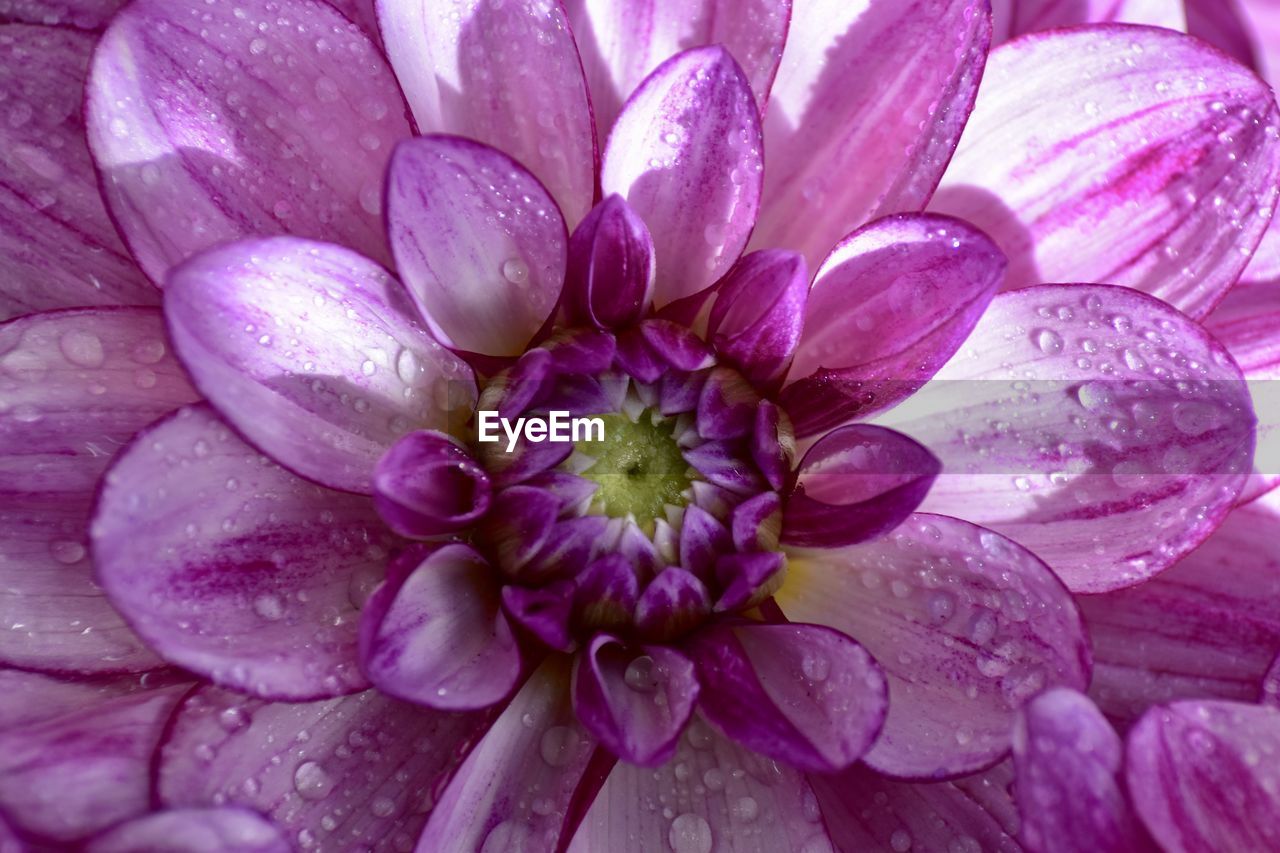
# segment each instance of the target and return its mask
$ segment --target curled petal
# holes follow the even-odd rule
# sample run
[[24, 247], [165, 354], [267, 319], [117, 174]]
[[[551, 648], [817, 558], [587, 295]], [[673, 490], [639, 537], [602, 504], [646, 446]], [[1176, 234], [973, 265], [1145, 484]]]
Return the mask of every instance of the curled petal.
[[655, 266], [653, 242], [644, 223], [619, 195], [611, 195], [593, 209], [571, 236], [565, 285], [565, 309], [571, 322], [594, 325], [599, 328], [618, 328], [636, 322], [651, 300], [654, 286]]
[[709, 317], [708, 333], [719, 354], [726, 358], [757, 386], [771, 384], [786, 372], [801, 336], [809, 287], [808, 268], [799, 254], [778, 250], [765, 250], [744, 256], [717, 286], [717, 296]]
[[577, 588], [572, 581], [556, 581], [544, 587], [533, 588], [510, 585], [502, 589], [503, 606], [511, 619], [551, 648], [567, 652], [576, 650], [577, 642], [571, 634], [573, 598]]
[[143, 853], [147, 851], [181, 850], [187, 853], [287, 853], [292, 849], [279, 828], [254, 811], [235, 807], [202, 809], [183, 809], [151, 813], [122, 824], [92, 839], [85, 847], [85, 853]]
[[420, 430], [405, 436], [384, 455], [375, 469], [373, 481], [375, 507], [393, 530], [405, 536], [432, 536], [456, 531], [476, 522], [488, 509], [493, 489], [487, 474], [455, 439], [443, 433]]

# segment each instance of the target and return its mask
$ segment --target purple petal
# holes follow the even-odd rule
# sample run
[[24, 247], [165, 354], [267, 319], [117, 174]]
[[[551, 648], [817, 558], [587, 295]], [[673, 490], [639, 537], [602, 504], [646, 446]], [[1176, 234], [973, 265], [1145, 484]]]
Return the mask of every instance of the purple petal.
[[731, 612], [756, 606], [773, 593], [783, 580], [786, 559], [782, 553], [775, 551], [753, 553], [738, 553], [721, 556], [716, 560], [715, 575], [723, 592], [712, 608], [717, 612]]
[[492, 490], [488, 476], [459, 442], [444, 433], [420, 430], [409, 434], [396, 443], [378, 463], [373, 478], [374, 502], [380, 514], [395, 531], [406, 536], [433, 536], [455, 531], [475, 523], [489, 508]]
[[711, 604], [706, 586], [692, 573], [681, 568], [669, 567], [658, 574], [641, 593], [634, 611], [634, 622], [637, 632], [648, 641], [663, 642], [679, 636], [700, 624], [710, 612]]
[[[1190, 9], [1196, 4], [1196, 0], [1186, 0], [1187, 12], [1183, 10], [1183, 3], [1168, 3], [1161, 0], [1058, 0], [993, 0], [994, 42], [999, 43], [1027, 33], [1088, 23], [1128, 23], [1162, 27], [1187, 32]], [[1206, 0], [1217, 8], [1224, 8], [1233, 4]]]
[[782, 489], [791, 471], [792, 461], [796, 448], [795, 436], [792, 424], [785, 412], [772, 402], [765, 400], [757, 408], [752, 436], [751, 453], [753, 460], [772, 489]]
[[798, 467], [794, 490], [786, 499], [781, 539], [788, 546], [836, 548], [881, 536], [905, 520], [921, 503], [942, 466], [928, 450], [903, 434], [872, 425], [849, 425], [822, 436], [807, 452]]
[[511, 619], [550, 648], [567, 652], [574, 651], [577, 643], [570, 631], [574, 597], [577, 588], [572, 581], [558, 581], [541, 588], [530, 588], [511, 585], [503, 587], [501, 594], [505, 611]]
[[699, 475], [712, 484], [723, 488], [737, 495], [753, 495], [765, 489], [766, 485], [757, 472], [743, 462], [739, 443], [715, 441], [704, 443], [683, 453], [685, 460], [698, 471]]
[[786, 372], [801, 335], [809, 286], [808, 270], [801, 255], [779, 250], [767, 250], [752, 253], [742, 258], [717, 287], [717, 298], [709, 316], [708, 334], [717, 351], [756, 385], [770, 385]]
[[303, 0], [261, 0], [211, 7], [199, 0], [138, 0], [116, 15], [96, 49], [86, 97], [88, 136], [109, 208], [138, 264], [156, 283], [164, 283], [169, 269], [200, 250], [244, 236], [286, 233], [340, 243], [379, 261], [388, 259], [380, 215], [383, 174], [393, 146], [411, 133], [393, 75], [379, 51], [359, 28], [329, 6]]
[[801, 772], [755, 753], [714, 732], [704, 721], [695, 718], [679, 741], [676, 754], [657, 771], [619, 762], [613, 769], [569, 847], [569, 853], [598, 853], [602, 851], [731, 851], [735, 853], [797, 851], [820, 853], [834, 849], [809, 782]]
[[551, 851], [556, 849], [559, 836], [570, 837], [577, 825], [569, 809], [579, 795], [578, 786], [590, 783], [590, 774], [585, 776], [596, 744], [576, 722], [569, 698], [569, 659], [552, 655], [537, 669], [467, 758], [439, 800], [416, 849], [425, 853], [438, 850]]
[[825, 624], [856, 636], [880, 663], [889, 680], [889, 710], [883, 733], [865, 759], [870, 766], [894, 776], [921, 779], [948, 777], [986, 767], [1008, 751], [1010, 728], [1018, 707], [1044, 687], [1059, 684], [1080, 689], [1088, 683], [1090, 664], [1086, 634], [1072, 597], [1050, 570], [1030, 552], [994, 533], [953, 518], [916, 514], [886, 537], [837, 550], [788, 550], [788, 579], [774, 597], [788, 619]]
[[781, 522], [781, 498], [774, 492], [765, 492], [738, 505], [733, 511], [731, 521], [732, 544], [740, 551], [769, 551], [776, 550], [780, 534]]
[[611, 195], [593, 209], [574, 232], [570, 240], [565, 287], [565, 309], [571, 322], [607, 329], [624, 327], [637, 321], [652, 299], [655, 273], [654, 246], [647, 227], [621, 196]]
[[676, 751], [677, 741], [692, 713], [700, 690], [692, 662], [679, 653], [664, 646], [628, 647], [614, 637], [599, 633], [576, 660], [573, 678], [573, 701], [576, 715], [584, 727], [607, 748], [625, 761], [645, 767], [655, 767], [668, 761]]
[[152, 813], [122, 824], [92, 839], [85, 847], [85, 853], [288, 853], [292, 848], [279, 828], [255, 812], [239, 808], [186, 809]]
[[567, 234], [559, 209], [536, 178], [503, 152], [460, 137], [430, 136], [405, 143], [397, 149], [388, 173], [387, 212], [390, 244], [398, 266], [412, 296], [437, 337], [450, 346], [489, 356], [520, 355], [555, 307], [565, 278]]
[[125, 624], [94, 582], [88, 551], [88, 524], [99, 479], [115, 451], [147, 424], [178, 407], [199, 398], [166, 348], [163, 322], [158, 309], [89, 309], [52, 312], [14, 320], [0, 327], [0, 397], [7, 412], [0, 419], [3, 475], [0, 490], [0, 646], [0, 659], [10, 666], [64, 672], [136, 671], [156, 667], [160, 661]]
[[1010, 536], [1042, 557], [1074, 591], [1098, 592], [1131, 585], [1160, 572], [1203, 541], [1232, 506], [1247, 477], [1253, 445], [1254, 419], [1247, 388], [1225, 349], [1194, 322], [1155, 299], [1126, 288], [1086, 285], [1053, 285], [997, 295], [964, 348], [917, 394], [879, 421], [919, 440], [941, 459], [945, 473], [935, 481], [923, 509], [964, 518]]
[[681, 526], [679, 547], [680, 567], [690, 572], [705, 582], [710, 580], [714, 561], [719, 554], [733, 549], [729, 531], [715, 516], [695, 504], [685, 508]]
[[467, 546], [454, 543], [434, 552], [406, 578], [361, 650], [362, 668], [372, 682], [385, 692], [400, 699], [444, 710], [470, 710], [488, 707], [505, 697], [516, 684], [522, 670], [519, 651], [501, 605], [496, 573], [480, 555]]
[[1277, 767], [1270, 757], [1280, 752], [1280, 710], [1271, 707], [1212, 701], [1185, 701], [1149, 710], [1129, 734], [1125, 757], [1128, 788], [1138, 814], [1161, 848], [1172, 853], [1219, 850], [1270, 850], [1280, 845], [1280, 803], [1277, 799]]
[[307, 482], [274, 465], [243, 443], [206, 405], [185, 408], [141, 435], [122, 453], [108, 473], [91, 530], [98, 583], [136, 632], [163, 658], [226, 686], [268, 698], [305, 699], [349, 693], [368, 684], [356, 667], [356, 627], [360, 585], [381, 573], [394, 538], [386, 532], [367, 498], [331, 491]]
[[470, 408], [476, 396], [469, 368], [419, 326], [399, 284], [377, 264], [340, 247], [284, 237], [235, 243], [205, 252], [172, 272], [164, 306], [177, 352], [205, 395], [248, 439], [291, 470], [330, 487], [368, 493], [375, 463], [394, 442], [412, 427], [447, 430], [454, 424], [453, 409]]
[[886, 686], [879, 666], [861, 646], [837, 631], [819, 625], [746, 623], [737, 625], [719, 625], [696, 633], [685, 647], [697, 666], [702, 689], [700, 710], [713, 725], [745, 747], [804, 771], [831, 772], [848, 767], [868, 750], [885, 720]]
[[[812, 270], [842, 237], [879, 215], [923, 208], [942, 175], [972, 107], [990, 39], [990, 18], [984, 9], [964, 0], [910, 0], [888, 4], [826, 0], [796, 5], [786, 49], [765, 122], [768, 167], [762, 212], [753, 247], [785, 247], [803, 254]], [[876, 81], [875, 85], [850, 85], [850, 81]]]
[[629, 98], [610, 134], [603, 161], [601, 180], [604, 193], [621, 193], [649, 227], [655, 248], [657, 265], [655, 301], [657, 308], [703, 290], [734, 264], [754, 225], [760, 197], [762, 164], [760, 123], [749, 85], [741, 69], [723, 46], [690, 49], [661, 64]]
[[528, 168], [546, 186], [572, 227], [585, 216], [592, 202], [595, 179], [596, 147], [591, 107], [579, 57], [562, 6], [552, 0], [515, 0], [505, 3], [468, 0], [449, 7], [378, 0], [380, 23], [391, 61], [422, 133], [466, 136], [505, 152]]
[[541, 489], [525, 486], [515, 486], [500, 491], [494, 500], [493, 509], [483, 523], [481, 531], [488, 550], [500, 569], [510, 576], [516, 576], [550, 538], [552, 528], [560, 513], [560, 501], [553, 495]]
[[140, 689], [137, 679], [68, 683], [39, 675], [7, 671], [0, 675], [0, 719], [0, 808], [19, 830], [52, 843], [69, 842], [146, 811], [149, 803], [148, 766], [166, 720], [190, 684], [172, 684], [154, 689]]
[[1197, 318], [1205, 316], [1240, 274], [1267, 226], [1280, 186], [1280, 146], [1275, 146], [1276, 105], [1266, 84], [1200, 41], [1163, 29], [1102, 25], [1032, 35], [993, 50], [982, 93], [931, 209], [968, 220], [991, 235], [1011, 259], [1006, 289], [1054, 281], [1105, 282], [1144, 290]]
[[1, 17], [17, 22], [86, 30], [100, 29], [127, 0], [9, 0]]
[[801, 436], [815, 434], [853, 419], [890, 407], [911, 394], [954, 354], [978, 321], [1002, 281], [1006, 260], [986, 235], [957, 220], [929, 215], [902, 215], [879, 220], [846, 237], [825, 260], [817, 273], [805, 314], [803, 332], [782, 398]]
[[652, 319], [640, 325], [640, 332], [646, 341], [660, 357], [679, 370], [689, 372], [711, 367], [714, 363], [714, 352], [705, 342], [686, 326], [671, 321], [660, 319]]
[[635, 569], [630, 561], [619, 553], [609, 553], [592, 562], [578, 576], [574, 602], [579, 622], [585, 626], [605, 630], [627, 626], [639, 598], [640, 592]]
[[319, 702], [297, 703], [264, 702], [206, 686], [189, 697], [175, 715], [157, 759], [156, 789], [159, 803], [176, 809], [224, 805], [257, 809], [282, 826], [298, 827], [294, 838], [326, 850], [372, 849], [380, 853], [409, 849], [469, 745], [485, 731], [491, 715], [444, 713], [396, 701], [375, 691]]
[[738, 372], [726, 367], [716, 367], [710, 371], [700, 393], [696, 415], [697, 433], [704, 438], [715, 440], [736, 439], [752, 433], [761, 400], [754, 388]]
[[571, 0], [566, 4], [591, 91], [592, 103], [601, 137], [607, 136], [625, 100], [659, 64], [685, 49], [706, 45], [723, 44], [744, 70], [759, 108], [763, 112], [782, 52], [790, 16], [791, 0], [702, 0], [674, 4], [643, 0], [623, 4], [593, 0]]
[[[7, 122], [0, 123], [0, 149], [7, 153], [0, 167], [0, 183], [7, 189], [0, 201], [0, 277], [6, 284], [0, 300], [0, 319], [39, 311], [73, 306], [158, 304], [159, 295], [125, 251], [103, 205], [85, 140], [81, 104], [93, 37], [75, 30], [0, 24], [0, 83], [6, 93]], [[55, 21], [72, 10], [57, 9], [58, 4], [46, 11]]]
[[1029, 849], [1046, 853], [1077, 853], [1081, 851], [1151, 851], [1155, 849], [1131, 810], [1122, 782], [1117, 779], [1123, 760], [1123, 742], [1099, 710], [1085, 696], [1063, 687], [1044, 692], [1027, 704], [1018, 717], [1013, 736], [1014, 793], [1022, 820], [1020, 836]]

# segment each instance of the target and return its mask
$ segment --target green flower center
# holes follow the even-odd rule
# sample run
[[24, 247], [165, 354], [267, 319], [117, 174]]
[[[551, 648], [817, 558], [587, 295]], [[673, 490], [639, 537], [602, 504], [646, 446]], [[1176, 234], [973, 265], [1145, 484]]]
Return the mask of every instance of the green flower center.
[[604, 441], [580, 442], [576, 445], [578, 452], [594, 461], [579, 475], [599, 485], [591, 508], [593, 512], [618, 518], [632, 517], [646, 534], [652, 535], [655, 519], [666, 517], [666, 506], [683, 507], [688, 503], [688, 491], [696, 474], [683, 457], [675, 436], [676, 420], [664, 417], [654, 409], [644, 409], [634, 421], [624, 413], [604, 415]]

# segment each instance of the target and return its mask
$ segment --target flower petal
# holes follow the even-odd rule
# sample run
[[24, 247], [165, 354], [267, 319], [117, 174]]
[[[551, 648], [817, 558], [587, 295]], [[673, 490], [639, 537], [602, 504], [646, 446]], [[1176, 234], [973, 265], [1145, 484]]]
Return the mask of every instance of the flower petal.
[[1027, 848], [1044, 853], [1077, 853], [1084, 850], [1107, 851], [1150, 851], [1155, 849], [1130, 807], [1122, 782], [1117, 778], [1123, 759], [1123, 742], [1099, 710], [1085, 696], [1063, 687], [1044, 692], [1027, 704], [1018, 717], [1013, 739], [1014, 793], [1022, 820], [1020, 836]]
[[8, 665], [47, 671], [82, 672], [138, 671], [158, 666], [160, 662], [124, 622], [93, 581], [88, 550], [88, 524], [99, 479], [115, 451], [154, 419], [198, 398], [175, 359], [166, 350], [161, 312], [148, 308], [102, 308], [50, 312], [13, 320], [0, 328], [0, 397], [6, 412], [0, 421], [0, 602], [0, 658]]
[[267, 703], [213, 687], [202, 687], [185, 700], [173, 719], [157, 761], [156, 789], [159, 802], [170, 807], [196, 808], [222, 804], [257, 809], [282, 826], [299, 827], [300, 843], [312, 841], [322, 849], [347, 850], [370, 846], [379, 852], [410, 849], [430, 810], [471, 744], [486, 728], [491, 715], [443, 713], [399, 702], [372, 690], [350, 696], [308, 703]]
[[288, 853], [291, 849], [281, 830], [257, 813], [246, 809], [231, 808], [186, 809], [152, 813], [122, 824], [92, 839], [85, 847], [85, 853]]
[[1099, 595], [1078, 596], [1092, 641], [1096, 665], [1090, 696], [1111, 718], [1128, 723], [1148, 707], [1177, 699], [1211, 697], [1253, 702], [1273, 654], [1280, 649], [1280, 559], [1274, 544], [1280, 540], [1280, 495], [1276, 493], [1233, 511], [1205, 543], [1162, 574], [1138, 586]]
[[369, 575], [380, 573], [395, 540], [382, 525], [367, 498], [330, 491], [299, 479], [260, 456], [242, 441], [205, 405], [183, 409], [134, 440], [108, 472], [91, 531], [99, 583], [133, 628], [164, 658], [218, 683], [260, 696], [298, 700], [349, 693], [368, 685], [356, 666], [357, 590]]
[[809, 273], [802, 257], [795, 253], [778, 250], [765, 250], [744, 256], [717, 286], [717, 296], [708, 319], [708, 334], [717, 351], [756, 385], [769, 385], [785, 374], [801, 336], [809, 290]]
[[569, 853], [597, 853], [601, 851], [723, 851], [729, 853], [796, 851], [819, 853], [832, 850], [815, 797], [805, 776], [791, 767], [763, 757], [720, 735], [696, 717], [679, 741], [676, 754], [656, 771], [621, 762], [614, 767], [569, 847]]
[[520, 355], [554, 309], [564, 283], [567, 237], [561, 213], [538, 180], [502, 152], [463, 138], [433, 136], [414, 140], [397, 148], [388, 176], [387, 215], [392, 251], [411, 294], [438, 338], [451, 346], [486, 355]]
[[287, 233], [341, 243], [382, 262], [388, 258], [380, 216], [383, 173], [395, 141], [411, 135], [394, 79], [381, 54], [358, 27], [328, 6], [304, 0], [264, 0], [211, 6], [198, 0], [136, 0], [113, 19], [96, 50], [87, 93], [88, 136], [108, 205], [137, 261], [154, 282], [162, 285], [170, 268], [202, 249], [243, 236]]
[[1100, 25], [1033, 35], [994, 49], [983, 83], [983, 92], [930, 209], [966, 219], [991, 235], [1011, 259], [1006, 289], [1057, 281], [1106, 282], [1135, 288], [1157, 296], [1196, 318], [1205, 316], [1241, 273], [1270, 220], [1280, 186], [1280, 146], [1275, 142], [1277, 108], [1268, 87], [1247, 70], [1195, 39], [1163, 29]]
[[698, 632], [686, 643], [686, 650], [697, 666], [702, 690], [699, 709], [716, 728], [749, 749], [806, 771], [830, 772], [843, 769], [861, 757], [878, 734], [885, 717], [886, 691], [884, 677], [875, 661], [861, 646], [837, 631], [819, 625], [746, 623], [739, 625], [717, 625]]
[[62, 682], [40, 675], [7, 671], [0, 675], [0, 716], [5, 724], [0, 728], [0, 809], [20, 830], [50, 843], [69, 842], [146, 811], [149, 804], [148, 766], [167, 718], [190, 684], [170, 682], [154, 689], [140, 689], [138, 679], [91, 682]]
[[378, 0], [379, 17], [387, 51], [422, 133], [465, 136], [503, 151], [530, 170], [547, 188], [572, 227], [585, 216], [593, 200], [596, 160], [596, 144], [590, 100], [580, 61], [563, 7], [554, 0], [515, 0], [503, 3], [468, 0], [446, 7], [431, 3]]
[[1156, 841], [1169, 853], [1211, 850], [1268, 850], [1280, 846], [1280, 802], [1274, 794], [1280, 781], [1273, 757], [1280, 752], [1280, 708], [1213, 701], [1185, 701], [1149, 710], [1129, 734], [1126, 751], [1126, 777], [1136, 810]]
[[362, 668], [374, 684], [394, 697], [448, 711], [484, 708], [501, 700], [516, 685], [521, 669], [520, 654], [506, 618], [502, 613], [496, 573], [480, 555], [467, 546], [453, 543], [433, 552], [403, 582], [384, 612], [365, 617], [379, 619], [361, 650]]
[[[824, 0], [797, 5], [765, 123], [768, 170], [759, 227], [753, 239], [754, 248], [783, 247], [802, 253], [813, 270], [839, 239], [879, 215], [922, 208], [938, 184], [974, 102], [990, 39], [990, 18], [986, 10], [965, 0], [910, 0], [888, 4], [869, 1]], [[876, 81], [874, 85], [850, 85], [850, 81]]]
[[590, 766], [595, 745], [576, 722], [569, 699], [569, 661], [565, 656], [551, 656], [538, 668], [470, 754], [440, 798], [416, 849], [422, 853], [446, 849], [507, 851], [526, 853], [556, 850], [559, 835], [571, 836], [577, 823], [570, 810]]
[[[82, 112], [83, 85], [94, 41], [90, 35], [68, 29], [0, 24], [0, 86], [5, 92], [6, 121], [0, 124], [0, 150], [6, 151], [0, 174], [0, 279], [6, 283], [0, 298], [0, 319], [48, 309], [95, 305], [151, 305], [159, 302], [159, 294], [125, 251], [103, 205], [85, 139]], [[58, 9], [49, 9], [51, 17], [60, 17]]]
[[647, 224], [655, 246], [657, 270], [655, 306], [659, 308], [704, 289], [734, 264], [754, 226], [760, 197], [762, 164], [760, 123], [748, 82], [727, 49], [719, 45], [684, 51], [659, 66], [629, 98], [610, 134], [604, 155], [601, 178], [604, 193], [620, 193]]
[[619, 195], [611, 195], [594, 208], [576, 229], [570, 239], [563, 305], [571, 323], [606, 329], [630, 326], [638, 320], [651, 301], [654, 287], [655, 265], [653, 241], [645, 224]]
[[[1263, 53], [1267, 53], [1270, 33], [1258, 32], [1257, 21], [1248, 21], [1254, 8], [1266, 8], [1271, 6], [1269, 0], [1234, 0], [1224, 3], [1207, 0], [1184, 0], [1185, 12], [1185, 31], [1218, 48], [1244, 65], [1262, 71], [1268, 70], [1261, 67], [1253, 42], [1258, 40]], [[1129, 0], [1132, 4], [1142, 0]]]
[[824, 624], [856, 635], [881, 664], [889, 681], [889, 710], [883, 733], [864, 760], [872, 767], [898, 777], [937, 778], [972, 772], [1000, 758], [1008, 749], [1011, 723], [1020, 705], [1046, 685], [1059, 684], [1081, 689], [1088, 683], [1090, 665], [1086, 634], [1071, 596], [1049, 569], [1029, 552], [997, 534], [953, 518], [917, 513], [886, 537], [837, 550], [788, 550], [788, 578], [774, 598], [789, 619]]
[[489, 477], [462, 445], [450, 436], [440, 432], [420, 430], [408, 434], [395, 444], [379, 462], [373, 478], [375, 506], [391, 528], [402, 535], [426, 537], [449, 533], [468, 527], [482, 517], [489, 507], [492, 493]]
[[175, 347], [198, 387], [249, 440], [296, 473], [333, 488], [368, 493], [375, 464], [396, 439], [414, 427], [449, 431], [454, 408], [469, 408], [476, 395], [469, 368], [419, 326], [399, 284], [378, 265], [342, 247], [281, 237], [234, 243], [207, 251], [176, 269], [170, 278], [165, 307]]
[[794, 489], [786, 499], [781, 540], [787, 546], [836, 548], [875, 538], [893, 529], [910, 515], [922, 501], [940, 469], [939, 461], [925, 448], [903, 434], [881, 427], [857, 424], [839, 428], [817, 440], [798, 465]]
[[930, 215], [902, 215], [877, 220], [845, 238], [822, 263], [810, 292], [801, 336], [782, 398], [800, 435], [811, 435], [893, 405], [910, 395], [952, 356], [972, 330], [1002, 282], [1006, 262], [1002, 253], [984, 234], [957, 220]]
[[85, 30], [93, 30], [102, 27], [127, 0], [9, 0], [0, 18], [25, 23]]
[[[1170, 3], [1164, 0], [1046, 0], [992, 0], [994, 43], [1000, 43], [1027, 33], [1088, 23], [1127, 23], [1163, 27], [1180, 31], [1188, 31], [1188, 16], [1181, 2]], [[1216, 6], [1225, 8], [1230, 3], [1220, 3], [1215, 0], [1206, 0]], [[1188, 7], [1194, 5], [1194, 0], [1185, 0]]]
[[1074, 591], [1099, 592], [1131, 585], [1160, 572], [1203, 541], [1232, 506], [1247, 477], [1253, 447], [1254, 419], [1246, 385], [1224, 348], [1195, 323], [1155, 299], [1125, 288], [1088, 285], [1053, 285], [998, 295], [961, 351], [920, 392], [878, 421], [913, 436], [941, 459], [945, 473], [935, 481], [923, 509], [965, 518], [1009, 536], [1039, 554]]

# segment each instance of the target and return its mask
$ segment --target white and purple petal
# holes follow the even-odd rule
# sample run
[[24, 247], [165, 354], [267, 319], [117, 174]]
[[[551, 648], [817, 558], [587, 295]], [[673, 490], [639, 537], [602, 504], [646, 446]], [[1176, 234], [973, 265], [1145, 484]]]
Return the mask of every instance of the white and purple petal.
[[288, 853], [293, 849], [286, 839], [283, 831], [261, 815], [248, 809], [233, 807], [181, 809], [154, 812], [116, 826], [90, 839], [84, 848], [85, 853]]

